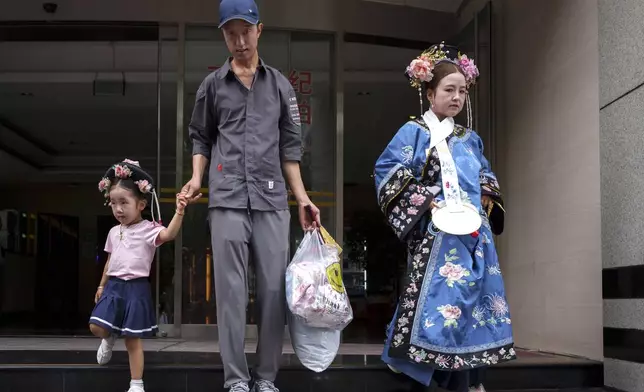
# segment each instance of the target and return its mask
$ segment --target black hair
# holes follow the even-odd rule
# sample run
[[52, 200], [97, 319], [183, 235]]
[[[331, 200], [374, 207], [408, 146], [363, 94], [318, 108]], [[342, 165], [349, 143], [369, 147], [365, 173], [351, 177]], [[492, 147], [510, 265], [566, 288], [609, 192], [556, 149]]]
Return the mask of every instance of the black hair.
[[437, 88], [441, 80], [447, 76], [454, 73], [460, 73], [465, 76], [463, 71], [460, 66], [448, 61], [443, 61], [436, 65], [433, 72], [434, 76], [430, 82], [424, 82], [423, 85], [426, 93], [429, 90], [435, 91]]
[[121, 178], [117, 178], [112, 185], [111, 188], [112, 189], [117, 186], [119, 186], [130, 191], [138, 200], [148, 201], [146, 195], [142, 193], [137, 184], [130, 178], [123, 179]]

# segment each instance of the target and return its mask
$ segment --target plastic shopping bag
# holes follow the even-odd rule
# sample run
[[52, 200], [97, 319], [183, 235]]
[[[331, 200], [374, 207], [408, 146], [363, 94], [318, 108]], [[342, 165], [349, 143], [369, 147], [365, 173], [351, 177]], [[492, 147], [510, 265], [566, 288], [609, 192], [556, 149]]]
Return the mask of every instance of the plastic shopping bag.
[[[339, 256], [340, 248], [330, 237], [322, 227], [319, 231], [307, 232], [286, 272], [286, 292], [289, 309], [294, 317], [298, 318], [306, 325], [310, 327], [325, 328], [341, 331], [353, 320], [353, 314], [349, 299], [342, 280], [342, 269]], [[328, 238], [330, 243], [324, 240], [324, 236]]]
[[327, 328], [318, 328], [309, 326], [301, 319], [289, 313], [288, 318], [288, 322], [290, 338], [294, 351], [303, 366], [315, 372], [321, 372], [325, 370], [331, 365], [337, 354], [340, 346], [341, 331]]

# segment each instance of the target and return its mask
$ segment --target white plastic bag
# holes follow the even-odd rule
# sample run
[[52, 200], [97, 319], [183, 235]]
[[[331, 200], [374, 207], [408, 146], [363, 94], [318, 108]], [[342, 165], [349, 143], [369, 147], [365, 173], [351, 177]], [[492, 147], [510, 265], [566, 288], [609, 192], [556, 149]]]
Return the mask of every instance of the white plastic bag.
[[325, 371], [331, 365], [337, 354], [340, 346], [340, 341], [341, 331], [327, 328], [319, 328], [307, 326], [303, 320], [289, 313], [288, 318], [289, 332], [292, 346], [296, 355], [304, 367], [318, 373]]
[[286, 272], [286, 292], [289, 309], [295, 317], [299, 317], [307, 327], [327, 328], [341, 331], [353, 320], [353, 314], [349, 299], [342, 281], [342, 268], [340, 262], [338, 247], [334, 244], [325, 243], [321, 233], [317, 230], [306, 234]]

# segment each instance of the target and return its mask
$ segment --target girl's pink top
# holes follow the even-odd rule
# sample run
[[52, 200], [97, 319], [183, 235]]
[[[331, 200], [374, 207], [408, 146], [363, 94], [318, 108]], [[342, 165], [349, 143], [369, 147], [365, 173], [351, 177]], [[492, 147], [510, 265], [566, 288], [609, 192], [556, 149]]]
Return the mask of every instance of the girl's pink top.
[[111, 255], [107, 275], [119, 278], [125, 280], [129, 280], [138, 278], [149, 277], [151, 266], [158, 243], [157, 239], [159, 234], [164, 228], [161, 224], [147, 220], [142, 220], [141, 222], [128, 226], [119, 225], [112, 228], [108, 235], [105, 246], [105, 251]]

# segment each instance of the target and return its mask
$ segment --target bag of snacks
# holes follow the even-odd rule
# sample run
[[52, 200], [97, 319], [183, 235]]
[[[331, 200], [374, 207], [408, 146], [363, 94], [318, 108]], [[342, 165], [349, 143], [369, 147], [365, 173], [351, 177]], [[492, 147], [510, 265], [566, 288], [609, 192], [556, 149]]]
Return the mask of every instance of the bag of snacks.
[[286, 272], [286, 292], [289, 309], [294, 316], [310, 327], [325, 328], [341, 331], [353, 320], [353, 314], [349, 299], [342, 278], [342, 268], [340, 258], [341, 249], [323, 228], [306, 233]]

